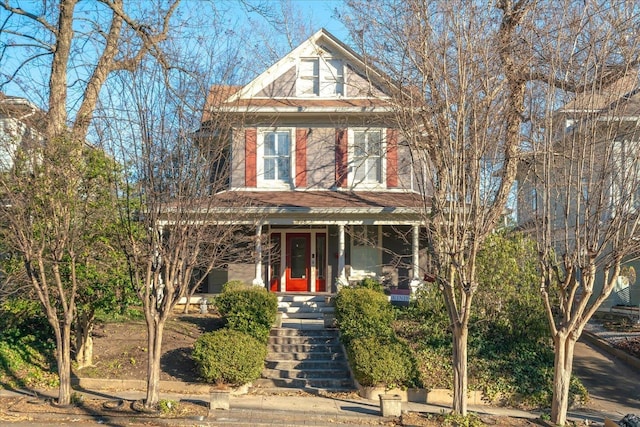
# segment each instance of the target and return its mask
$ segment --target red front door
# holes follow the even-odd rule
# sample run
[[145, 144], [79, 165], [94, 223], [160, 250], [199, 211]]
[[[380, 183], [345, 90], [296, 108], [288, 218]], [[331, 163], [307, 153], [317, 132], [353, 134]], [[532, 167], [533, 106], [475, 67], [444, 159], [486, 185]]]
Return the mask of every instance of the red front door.
[[286, 235], [286, 292], [303, 292], [310, 291], [310, 247], [311, 237], [310, 233], [290, 233]]

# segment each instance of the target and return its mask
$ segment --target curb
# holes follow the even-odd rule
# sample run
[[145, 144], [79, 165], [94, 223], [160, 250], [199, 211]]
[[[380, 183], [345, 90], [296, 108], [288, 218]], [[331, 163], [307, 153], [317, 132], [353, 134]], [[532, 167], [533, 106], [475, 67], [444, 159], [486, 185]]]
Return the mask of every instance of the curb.
[[585, 340], [594, 345], [600, 349], [614, 356], [618, 359], [626, 363], [630, 366], [636, 369], [640, 370], [640, 359], [637, 358], [625, 352], [614, 347], [606, 340], [589, 331], [583, 331], [582, 336]]
[[[73, 386], [77, 386], [83, 389], [94, 391], [100, 391], [113, 390], [120, 391], [125, 390], [146, 392], [147, 382], [144, 380], [116, 379], [106, 379], [88, 378], [73, 378], [71, 382]], [[197, 383], [188, 383], [176, 381], [167, 381], [161, 380], [159, 387], [162, 393], [166, 393], [203, 394], [209, 394], [212, 385]]]

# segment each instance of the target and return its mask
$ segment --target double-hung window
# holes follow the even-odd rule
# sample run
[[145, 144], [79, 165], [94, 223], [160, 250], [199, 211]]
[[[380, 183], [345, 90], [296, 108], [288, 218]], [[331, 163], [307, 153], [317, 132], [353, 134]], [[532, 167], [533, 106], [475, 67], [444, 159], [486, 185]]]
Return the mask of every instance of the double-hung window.
[[290, 158], [291, 147], [290, 136], [290, 132], [286, 131], [274, 131], [264, 133], [264, 151], [263, 158], [264, 166], [263, 177], [264, 181], [283, 182], [290, 182], [290, 167], [291, 163]]
[[350, 148], [351, 160], [350, 178], [351, 178], [351, 186], [372, 187], [380, 186], [384, 184], [384, 141], [382, 129], [373, 129], [359, 130], [355, 129], [350, 132], [351, 150]]
[[264, 188], [289, 189], [292, 184], [292, 177], [295, 173], [292, 158], [292, 153], [295, 152], [295, 131], [291, 128], [264, 128], [258, 129], [257, 142], [257, 159], [256, 163], [257, 171], [257, 186]]
[[307, 58], [301, 59], [299, 66], [299, 72], [297, 84], [297, 90], [298, 96], [310, 96], [333, 97], [344, 94], [344, 68], [342, 60], [330, 58], [322, 58]]

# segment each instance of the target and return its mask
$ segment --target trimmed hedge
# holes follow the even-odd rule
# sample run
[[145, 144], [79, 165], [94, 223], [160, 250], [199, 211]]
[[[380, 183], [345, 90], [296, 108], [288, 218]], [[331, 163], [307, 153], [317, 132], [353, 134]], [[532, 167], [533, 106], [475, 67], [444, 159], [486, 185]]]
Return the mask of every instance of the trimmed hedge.
[[239, 331], [224, 329], [203, 334], [195, 343], [192, 357], [196, 363], [198, 373], [205, 381], [220, 384], [227, 384], [233, 386], [239, 386], [255, 380], [260, 377], [267, 353], [266, 346], [254, 337]]
[[382, 385], [389, 388], [412, 386], [416, 385], [417, 370], [409, 349], [405, 344], [394, 339], [380, 339], [376, 337], [368, 337], [364, 338], [357, 338], [351, 341], [347, 349], [348, 354], [355, 377], [362, 386], [378, 386]]
[[225, 319], [227, 328], [246, 333], [259, 340], [266, 343], [271, 327], [275, 321], [277, 310], [277, 298], [275, 294], [269, 293], [266, 289], [257, 287], [248, 287], [236, 285], [232, 285], [223, 287], [223, 292], [215, 298], [214, 304], [220, 313]]
[[386, 295], [380, 292], [375, 285], [368, 283], [352, 288], [343, 288], [336, 297], [335, 303], [337, 323], [341, 333], [341, 338], [345, 345], [349, 361], [357, 381], [364, 386], [409, 387], [418, 386], [420, 381], [415, 361], [407, 344], [397, 338], [392, 325], [395, 318], [395, 312]]
[[336, 319], [341, 332], [342, 339], [346, 343], [354, 339], [374, 336], [380, 339], [389, 338], [394, 335], [392, 325], [395, 315], [393, 308], [384, 294], [374, 290], [362, 287], [343, 288], [335, 298]]

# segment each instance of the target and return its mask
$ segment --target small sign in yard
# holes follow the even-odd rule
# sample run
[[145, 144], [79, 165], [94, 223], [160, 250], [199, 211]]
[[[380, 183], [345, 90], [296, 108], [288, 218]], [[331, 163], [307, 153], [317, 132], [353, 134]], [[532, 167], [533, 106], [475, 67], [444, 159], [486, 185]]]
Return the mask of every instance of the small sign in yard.
[[408, 306], [410, 301], [410, 297], [411, 289], [392, 289], [390, 292], [390, 301], [392, 305], [403, 306]]

